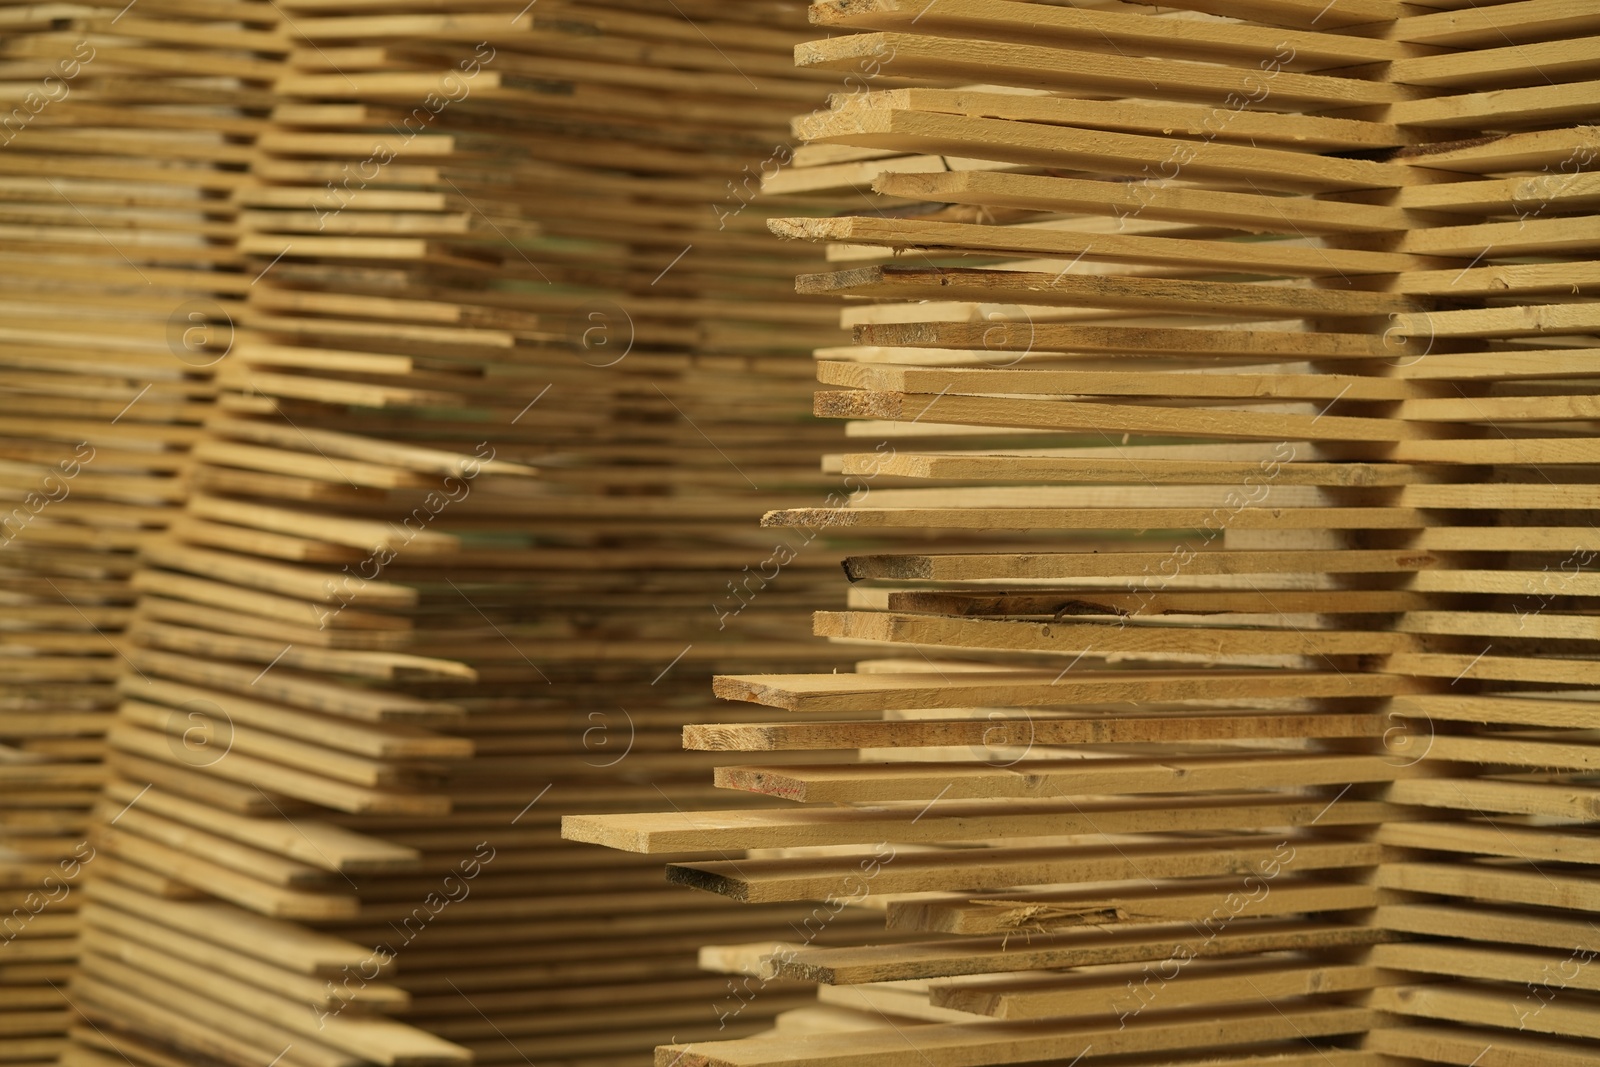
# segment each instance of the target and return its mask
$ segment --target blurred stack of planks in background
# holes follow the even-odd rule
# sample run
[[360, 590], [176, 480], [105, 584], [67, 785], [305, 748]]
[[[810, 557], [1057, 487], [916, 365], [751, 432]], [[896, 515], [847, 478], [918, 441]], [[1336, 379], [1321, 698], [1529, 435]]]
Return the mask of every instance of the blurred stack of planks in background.
[[235, 192], [249, 180], [245, 170], [286, 44], [270, 30], [242, 25], [223, 31], [215, 22], [266, 4], [150, 5], [133, 12], [118, 4], [13, 5], [0, 10], [0, 280], [0, 480], [4, 500], [0, 522], [0, 930], [0, 1063], [32, 1066], [57, 1062], [72, 1017], [68, 989], [88, 877], [119, 868], [89, 824], [105, 777], [105, 739], [118, 702], [118, 681], [132, 672], [126, 656], [139, 545], [176, 521], [186, 490], [185, 467], [215, 395], [211, 366], [225, 347], [225, 319], [249, 286], [235, 243]]
[[[715, 716], [711, 671], [817, 669], [831, 658], [806, 621], [834, 599], [833, 556], [777, 553], [763, 511], [826, 503], [832, 482], [814, 463], [839, 432], [810, 414], [812, 350], [840, 340], [834, 310], [794, 294], [792, 276], [824, 267], [820, 251], [771, 239], [759, 179], [794, 162], [788, 120], [844, 83], [838, 74], [795, 69], [791, 48], [809, 35], [802, 3], [574, 3], [380, 6], [143, 0], [132, 10], [56, 5], [8, 10], [7, 80], [30, 118], [0, 154], [9, 312], [0, 339], [6, 490], [17, 507], [45, 495], [0, 562], [7, 597], [3, 887], [18, 935], [0, 947], [0, 1063], [52, 1063], [73, 1028], [63, 1063], [286, 1065], [639, 1062], [677, 1034], [751, 1033], [806, 992], [801, 985], [730, 1022], [712, 1011], [728, 982], [697, 971], [696, 948], [726, 935], [781, 936], [810, 909], [697, 907], [660, 879], [658, 863], [560, 843], [561, 812], [715, 806], [710, 758], [677, 753], [681, 725]], [[34, 114], [21, 95], [35, 81], [52, 97]], [[835, 935], [865, 937], [873, 920], [842, 920]], [[784, 214], [834, 210], [797, 196]]]
[[[830, 269], [799, 276], [799, 292], [838, 299], [855, 344], [819, 351], [817, 414], [845, 420], [856, 448], [825, 458], [849, 505], [772, 511], [765, 525], [925, 536], [917, 552], [852, 551], [846, 609], [818, 612], [814, 631], [842, 646], [831, 673], [727, 674], [716, 692], [758, 714], [685, 729], [686, 748], [721, 753], [716, 785], [788, 808], [569, 817], [566, 835], [636, 853], [703, 853], [668, 866], [669, 879], [755, 907], [818, 901], [800, 939], [708, 945], [702, 963], [739, 983], [739, 1005], [761, 1006], [774, 981], [816, 982], [819, 998], [758, 1037], [673, 1043], [656, 1063], [737, 1067], [1048, 1063], [1368, 1065], [1401, 1061], [1509, 1067], [1600, 1063], [1596, 744], [1600, 361], [1596, 361], [1600, 11], [1544, 0], [1411, 6], [1376, 0], [1081, 6], [990, 0], [821, 0], [810, 11], [818, 30], [851, 30], [797, 48], [801, 68], [842, 71], [872, 57], [911, 86], [844, 93], [794, 125], [818, 155], [767, 183], [788, 193], [873, 196], [827, 218], [774, 219], [775, 235], [824, 246]], [[836, 920], [879, 913], [887, 933], [853, 947], [817, 943]]]

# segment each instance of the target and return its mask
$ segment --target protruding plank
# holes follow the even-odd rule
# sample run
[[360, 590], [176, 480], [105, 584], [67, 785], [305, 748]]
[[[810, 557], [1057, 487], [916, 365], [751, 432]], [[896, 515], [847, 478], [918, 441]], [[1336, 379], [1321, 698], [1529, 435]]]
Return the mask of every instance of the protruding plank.
[[725, 699], [743, 700], [805, 713], [829, 713], [932, 708], [1054, 706], [1091, 703], [1237, 699], [1243, 691], [1257, 697], [1370, 697], [1427, 691], [1422, 684], [1396, 676], [1299, 671], [1070, 671], [988, 669], [979, 671], [885, 673], [717, 676], [713, 683], [715, 694]]
[[777, 848], [898, 842], [989, 841], [1020, 837], [1202, 830], [1244, 830], [1277, 826], [1375, 824], [1396, 812], [1384, 803], [1344, 799], [1335, 805], [1316, 797], [1277, 797], [1256, 795], [1210, 795], [1200, 802], [1175, 805], [1165, 798], [1128, 797], [1111, 800], [944, 802], [930, 808], [924, 803], [888, 803], [870, 806], [578, 815], [563, 816], [563, 838], [651, 854], [725, 851], [735, 848]]

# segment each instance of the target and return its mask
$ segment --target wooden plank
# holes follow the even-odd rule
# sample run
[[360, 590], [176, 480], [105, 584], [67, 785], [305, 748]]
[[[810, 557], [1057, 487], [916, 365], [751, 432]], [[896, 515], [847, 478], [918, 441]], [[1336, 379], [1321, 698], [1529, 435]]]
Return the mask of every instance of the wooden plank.
[[928, 647], [983, 648], [1039, 653], [1080, 654], [1092, 651], [1109, 654], [1142, 654], [1148, 656], [1196, 654], [1217, 658], [1246, 655], [1323, 656], [1395, 653], [1409, 650], [1404, 635], [1350, 631], [1321, 630], [1276, 632], [1258, 629], [1227, 629], [1220, 626], [1171, 627], [1158, 621], [1140, 620], [1114, 626], [1096, 622], [1073, 623], [1060, 619], [1045, 623], [989, 619], [952, 618], [883, 612], [817, 612], [813, 619], [816, 634], [844, 640], [918, 645]]
[[637, 852], [660, 853], [720, 851], [739, 842], [750, 848], [784, 848], [817, 845], [871, 844], [893, 838], [907, 843], [1004, 839], [1014, 837], [1226, 829], [1305, 825], [1321, 815], [1332, 825], [1376, 823], [1393, 811], [1387, 805], [1346, 799], [1332, 806], [1320, 798], [1211, 795], [1203, 803], [1176, 806], [1163, 799], [1127, 797], [1111, 801], [1090, 800], [1006, 802], [1002, 804], [951, 801], [926, 810], [926, 804], [889, 802], [867, 808], [748, 809], [661, 813], [570, 815], [563, 817], [562, 836]]
[[1014, 938], [974, 938], [904, 943], [872, 948], [807, 946], [778, 953], [773, 960], [778, 974], [834, 985], [1088, 966], [1169, 958], [1177, 946], [1188, 944], [1196, 959], [1273, 951], [1369, 945], [1395, 939], [1369, 928], [1328, 922], [1240, 919], [1211, 936], [1201, 934], [1188, 924], [1110, 932], [1078, 930], [1036, 936], [1019, 945]]
[[1510, 1028], [1514, 1025], [1539, 1032], [1593, 1040], [1600, 1032], [1596, 1025], [1596, 1010], [1592, 1003], [1579, 1000], [1578, 994], [1548, 1005], [1540, 1012], [1529, 1011], [1516, 999], [1507, 998], [1499, 991], [1466, 986], [1412, 985], [1374, 990], [1371, 1003], [1384, 1010], [1407, 1016], [1451, 1020], [1456, 1022], [1480, 1025], [1484, 1023]]
[[[1124, 95], [1140, 94], [1154, 85], [1153, 96], [1209, 102], [1233, 95], [1254, 95], [1262, 72], [1256, 67], [1235, 68], [1174, 58], [1158, 60], [1119, 54], [1114, 58], [1098, 52], [985, 40], [958, 40], [905, 33], [869, 32], [804, 43], [795, 49], [796, 64], [805, 69], [851, 70], [863, 60], [890, 55], [886, 65], [895, 76], [975, 81], [1041, 89]], [[1387, 103], [1406, 99], [1410, 93], [1398, 85], [1279, 71], [1272, 80], [1272, 95], [1280, 102], [1322, 108]], [[1038, 41], [1043, 35], [1035, 30], [1027, 40]]]
[[[1436, 323], [1430, 313], [1405, 317], [1394, 333], [1377, 338], [1363, 334], [1305, 332], [1289, 330], [1246, 331], [1202, 328], [1169, 328], [1061, 325], [1035, 322], [1026, 317], [1002, 320], [981, 329], [966, 323], [869, 324], [856, 327], [855, 340], [865, 343], [983, 351], [993, 366], [1006, 351], [1020, 354], [999, 364], [1012, 365], [1037, 350], [1041, 356], [1055, 352], [1187, 357], [1193, 359], [1264, 357], [1273, 363], [1304, 358], [1324, 360], [1384, 360], [1391, 364], [1427, 347], [1426, 337], [1441, 336], [1450, 323]], [[1488, 328], [1503, 329], [1502, 323]], [[1476, 323], [1464, 327], [1470, 331]]]
[[1369, 1034], [1368, 1043], [1375, 1052], [1396, 1056], [1424, 1058], [1432, 1062], [1449, 1063], [1464, 1067], [1480, 1056], [1485, 1067], [1535, 1067], [1546, 1063], [1556, 1067], [1582, 1067], [1593, 1058], [1585, 1042], [1560, 1041], [1524, 1032], [1516, 1033], [1471, 1024], [1429, 1025], [1414, 1017], [1403, 1027], [1380, 1028]]
[[1057, 718], [1033, 714], [1005, 722], [1000, 717], [920, 722], [823, 722], [690, 725], [684, 728], [684, 748], [703, 751], [787, 751], [865, 748], [994, 747], [1073, 744], [1164, 743], [1211, 743], [1244, 738], [1381, 737], [1390, 724], [1376, 714], [1327, 715], [1249, 716], [1208, 715], [1189, 718], [1165, 716], [1111, 719]]
[[1113, 1053], [1166, 1051], [1191, 1047], [1196, 1043], [1233, 1039], [1258, 1041], [1356, 1032], [1371, 1024], [1372, 1014], [1365, 1009], [1296, 1006], [1281, 1014], [1232, 1013], [1209, 1019], [1184, 1019], [1181, 1015], [1161, 1023], [1123, 1030], [1096, 1023], [1082, 1024], [1058, 1023], [1030, 1031], [1001, 1023], [931, 1025], [917, 1028], [918, 1042], [908, 1049], [906, 1036], [893, 1030], [772, 1037], [694, 1045], [667, 1045], [656, 1049], [656, 1067], [676, 1062], [702, 1067], [746, 1067], [823, 1062], [845, 1067], [874, 1064], [890, 1067], [911, 1067], [930, 1055], [939, 1055], [942, 1067], [961, 1067], [1047, 1059], [1069, 1059], [1094, 1046]]
[[1600, 897], [1592, 880], [1581, 876], [1544, 874], [1536, 870], [1496, 869], [1483, 864], [1461, 864], [1405, 862], [1385, 865], [1378, 872], [1379, 884], [1387, 887], [1445, 895], [1591, 911], [1600, 910]]
[[[1220, 838], [1153, 844], [1036, 848], [991, 848], [882, 853], [851, 854], [825, 858], [680, 863], [668, 865], [668, 881], [754, 903], [854, 895], [849, 883], [864, 884], [869, 878], [873, 890], [884, 893], [928, 892], [955, 883], [982, 891], [1021, 885], [1168, 878], [1207, 877], [1271, 864], [1283, 839], [1275, 837]], [[1296, 869], [1360, 868], [1376, 866], [1383, 852], [1377, 844], [1309, 841], [1295, 838], [1291, 847]]]
[[1570, 36], [1600, 28], [1600, 17], [1576, 0], [1517, 0], [1496, 10], [1474, 8], [1425, 14], [1417, 13], [1397, 19], [1387, 32], [1391, 38], [1412, 43], [1466, 49], [1492, 47], [1554, 37]]
[[981, 763], [745, 766], [721, 766], [716, 769], [716, 785], [799, 801], [929, 801], [936, 797], [967, 799], [982, 797], [1043, 797], [1104, 793], [1201, 792], [1244, 788], [1389, 781], [1406, 774], [1392, 757], [1276, 754], [1252, 757], [1187, 757], [1163, 761], [1115, 760], [1020, 761], [1002, 769]]
[[714, 678], [715, 693], [724, 699], [743, 700], [810, 714], [978, 706], [1012, 707], [1186, 699], [1230, 699], [1246, 681], [1253, 696], [1356, 697], [1423, 691], [1405, 679], [1391, 676], [1288, 671], [1094, 671], [990, 670], [973, 671], [794, 675], [733, 675]]
[[[1050, 932], [1085, 926], [1173, 921], [1219, 922], [1225, 914], [1230, 922], [1236, 900], [1228, 899], [1241, 888], [1237, 879], [1198, 879], [1181, 883], [1155, 881], [1146, 886], [1094, 887], [1059, 890], [1027, 890], [983, 895], [933, 896], [888, 901], [885, 923], [888, 929], [931, 934], [985, 935], [1012, 932]], [[1253, 918], [1371, 907], [1379, 902], [1381, 891], [1363, 884], [1285, 878], [1273, 882], [1270, 891], [1258, 897], [1251, 891], [1247, 910]]]
[[885, 29], [924, 25], [927, 32], [949, 31], [964, 36], [1002, 34], [1028, 39], [1077, 43], [1097, 40], [1146, 50], [1144, 54], [1198, 54], [1205, 58], [1230, 55], [1257, 60], [1284, 45], [1311, 61], [1334, 66], [1393, 59], [1405, 54], [1390, 42], [1325, 32], [1284, 32], [1243, 22], [1232, 24], [1193, 20], [1149, 19], [1135, 10], [1101, 11], [1074, 9], [1029, 13], [1023, 17], [1008, 4], [982, 0], [961, 0], [930, 14], [920, 10], [915, 3], [898, 0], [874, 0], [866, 4], [826, 0], [808, 9], [812, 24], [860, 29]]
[[1108, 131], [1070, 130], [1035, 124], [904, 111], [849, 109], [812, 114], [795, 122], [796, 131], [810, 141], [978, 158], [1041, 167], [1060, 168], [1110, 176], [1140, 174], [1181, 163], [1185, 174], [1235, 190], [1240, 186], [1275, 192], [1313, 192], [1400, 187], [1432, 184], [1424, 172], [1361, 160], [1333, 159], [1274, 149], [1257, 149], [1213, 142], [1187, 151], [1164, 138]]
[[[1202, 961], [1185, 973], [1185, 981], [1158, 984], [1148, 995], [1164, 1009], [1200, 1004], [1252, 1003], [1259, 1000], [1356, 990], [1364, 991], [1402, 980], [1371, 966], [1310, 965], [1292, 958], [1267, 957], [1261, 962]], [[1145, 1003], [1133, 981], [1142, 976], [1125, 972], [1112, 974], [1083, 974], [1047, 981], [984, 984], [971, 987], [955, 984], [936, 989], [931, 999], [935, 1004], [1002, 1019], [1117, 1016], [1119, 1023], [1141, 1013]], [[1374, 946], [1375, 959], [1378, 951], [1390, 946]]]
[[[1408, 382], [1345, 374], [1239, 373], [1216, 375], [1190, 373], [1042, 368], [936, 368], [821, 361], [816, 365], [819, 382], [875, 391], [914, 394], [969, 396], [997, 394], [1185, 397], [1305, 399], [1404, 400], [1423, 397], [1421, 388]], [[896, 277], [918, 273], [913, 269], [895, 268]], [[881, 274], [889, 268], [872, 268]]]
[[1182, 267], [1257, 274], [1320, 277], [1342, 274], [1382, 274], [1429, 266], [1444, 266], [1437, 261], [1404, 254], [1303, 247], [1286, 242], [1207, 241], [1172, 237], [1147, 237], [1097, 233], [1085, 234], [1045, 223], [1002, 226], [850, 216], [820, 219], [800, 218], [770, 220], [769, 228], [781, 238], [878, 246], [938, 255], [955, 251], [1026, 256], [1073, 257], [1155, 266]]
[[[1320, 440], [1395, 441], [1421, 434], [1398, 421], [1339, 416], [1299, 415], [1247, 409], [1199, 408], [971, 396], [946, 393], [939, 398], [939, 420], [944, 423], [1019, 427], [1043, 430], [1094, 430], [1123, 433], [1162, 434], [1271, 440], [1308, 439]], [[816, 393], [816, 414], [834, 417], [914, 418], [931, 405], [917, 394], [848, 390]], [[1050, 344], [1049, 327], [1036, 327], [1035, 341]]]
[[1573, 945], [1590, 946], [1595, 932], [1583, 916], [1569, 912], [1555, 912], [1524, 907], [1508, 908], [1497, 905], [1446, 901], [1430, 903], [1387, 904], [1380, 906], [1376, 918], [1381, 927], [1415, 934], [1553, 949], [1569, 950]]

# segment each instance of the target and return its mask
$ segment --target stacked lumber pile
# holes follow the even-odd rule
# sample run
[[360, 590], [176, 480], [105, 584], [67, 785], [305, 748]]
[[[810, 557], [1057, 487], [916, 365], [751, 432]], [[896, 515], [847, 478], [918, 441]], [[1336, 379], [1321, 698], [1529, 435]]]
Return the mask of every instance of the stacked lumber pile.
[[[717, 804], [705, 777], [716, 759], [676, 753], [682, 724], [715, 716], [709, 672], [820, 669], [831, 655], [807, 634], [810, 611], [832, 601], [834, 558], [804, 544], [783, 556], [756, 523], [765, 509], [826, 503], [835, 484], [813, 461], [839, 434], [810, 414], [812, 349], [839, 340], [834, 310], [795, 297], [792, 276], [825, 266], [817, 249], [771, 242], [758, 179], [791, 165], [789, 116], [823, 101], [838, 75], [794, 69], [791, 47], [808, 34], [802, 4], [685, 4], [675, 13], [636, 3], [407, 5], [403, 12], [284, 0], [266, 21], [285, 44], [242, 182], [229, 198], [244, 300], [192, 448], [185, 496], [141, 547], [100, 825], [74, 1004], [87, 1017], [66, 1063], [293, 1065], [637, 1062], [677, 1035], [752, 1034], [810, 991], [777, 989], [748, 1013], [719, 1012], [729, 981], [697, 973], [696, 948], [734, 928], [747, 938], [786, 936], [810, 908], [691, 906], [650, 861], [561, 844], [562, 812]], [[865, 937], [876, 921], [850, 916], [830, 936]], [[784, 212], [829, 210], [800, 196]]]
[[[819, 351], [817, 414], [846, 419], [859, 447], [824, 463], [852, 492], [848, 506], [772, 511], [764, 525], [924, 535], [925, 550], [848, 555], [849, 604], [816, 615], [815, 632], [872, 657], [835, 673], [721, 676], [717, 694], [769, 712], [685, 729], [685, 747], [724, 754], [714, 784], [788, 807], [571, 817], [566, 835], [637, 853], [702, 854], [668, 866], [668, 879], [750, 905], [818, 901], [798, 941], [708, 946], [702, 963], [738, 977], [752, 1007], [775, 980], [817, 982], [819, 998], [756, 1037], [663, 1046], [661, 1066], [1073, 1063], [1381, 1064], [1393, 1057], [1463, 1065], [1594, 1064], [1600, 1018], [1593, 838], [1597, 660], [1597, 433], [1595, 115], [1600, 13], [1542, 0], [1434, 11], [1375, 0], [1076, 6], [990, 0], [821, 0], [812, 22], [853, 32], [797, 48], [799, 66], [836, 71], [884, 55], [886, 73], [927, 85], [844, 94], [795, 128], [825, 156], [770, 183], [792, 192], [870, 191], [876, 211], [773, 220], [776, 235], [824, 245], [832, 269], [799, 277], [800, 292], [843, 299], [855, 344]], [[844, 947], [814, 941], [833, 918], [881, 913], [890, 939]]]
[[0, 663], [0, 1063], [52, 1064], [64, 1046], [71, 1015], [68, 987], [87, 878], [114, 865], [89, 830], [120, 676], [129, 671], [121, 636], [130, 618], [137, 547], [172, 520], [185, 492], [185, 458], [214, 393], [212, 370], [231, 342], [231, 316], [247, 286], [233, 249], [235, 212], [228, 195], [240, 185], [270, 76], [282, 41], [250, 24], [257, 4], [221, 2], [198, 6], [148, 0], [139, 10], [90, 4], [10, 6], [1, 12], [0, 195], [0, 303], [0, 473], [4, 518], [0, 533]]
[[1420, 648], [1389, 657], [1387, 672], [1430, 679], [1429, 692], [1395, 700], [1389, 710], [1426, 741], [1420, 756], [1449, 774], [1395, 785], [1390, 799], [1416, 806], [1417, 821], [1383, 828], [1378, 839], [1391, 848], [1378, 883], [1396, 897], [1376, 915], [1377, 925], [1413, 940], [1374, 951], [1375, 963], [1410, 973], [1409, 984], [1379, 991], [1371, 1003], [1408, 1021], [1373, 1034], [1369, 1048], [1446, 1063], [1493, 1062], [1525, 1064], [1591, 1061], [1600, 1035], [1600, 977], [1589, 964], [1600, 954], [1593, 828], [1600, 806], [1592, 775], [1600, 760], [1595, 744], [1600, 541], [1593, 520], [1600, 498], [1596, 344], [1596, 179], [1600, 132], [1594, 125], [1600, 16], [1574, 9], [1552, 23], [1545, 5], [1524, 3], [1397, 22], [1395, 39], [1446, 51], [1392, 65], [1390, 77], [1439, 94], [1409, 105], [1401, 121], [1462, 142], [1404, 153], [1409, 163], [1451, 175], [1451, 182], [1399, 191], [1394, 205], [1431, 215], [1431, 226], [1403, 236], [1398, 248], [1465, 261], [1460, 268], [1402, 278], [1397, 288], [1438, 299], [1440, 308], [1399, 322], [1429, 352], [1408, 371], [1442, 386], [1433, 397], [1400, 405], [1399, 417], [1431, 425], [1433, 451], [1415, 459], [1479, 465], [1456, 475], [1454, 487], [1485, 531], [1450, 535], [1498, 554], [1458, 556], [1440, 585], [1413, 583], [1415, 589], [1476, 592], [1399, 616], [1394, 629], [1427, 638]]

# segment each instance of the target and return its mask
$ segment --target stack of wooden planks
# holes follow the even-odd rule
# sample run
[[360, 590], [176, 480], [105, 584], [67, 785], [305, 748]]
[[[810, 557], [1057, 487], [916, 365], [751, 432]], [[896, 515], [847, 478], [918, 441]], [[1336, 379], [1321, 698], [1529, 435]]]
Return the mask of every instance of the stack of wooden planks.
[[[1596, 231], [1600, 12], [1547, 0], [1478, 5], [1263, 0], [1091, 7], [997, 0], [820, 0], [810, 18], [833, 35], [795, 50], [801, 68], [846, 71], [869, 59], [915, 86], [865, 86], [794, 122], [814, 153], [768, 186], [842, 200], [836, 215], [773, 220], [777, 236], [823, 245], [831, 268], [798, 277], [800, 293], [839, 298], [854, 343], [818, 351], [817, 414], [847, 420], [856, 448], [823, 461], [848, 503], [768, 513], [765, 526], [926, 537], [926, 548], [848, 554], [849, 603], [815, 615], [815, 632], [872, 657], [830, 673], [727, 674], [715, 692], [767, 712], [686, 728], [685, 748], [723, 754], [715, 785], [789, 806], [569, 817], [566, 836], [644, 854], [702, 854], [668, 866], [668, 879], [752, 906], [817, 901], [798, 938], [707, 947], [703, 965], [735, 976], [734, 1012], [786, 979], [817, 983], [820, 998], [756, 1037], [665, 1045], [656, 1063], [723, 1066], [1074, 1063], [1573, 1065], [1600, 1062], [1594, 838], [1600, 574]], [[882, 915], [889, 937], [842, 948], [815, 940], [860, 912]]]
[[232, 203], [267, 96], [264, 84], [282, 40], [249, 24], [258, 4], [221, 2], [198, 6], [150, 0], [139, 9], [91, 4], [12, 5], [1, 11], [0, 196], [0, 481], [4, 502], [0, 528], [0, 831], [0, 1063], [53, 1064], [64, 1047], [72, 1013], [68, 985], [87, 880], [115, 866], [91, 826], [119, 678], [129, 669], [122, 635], [130, 619], [137, 548], [173, 520], [185, 494], [185, 458], [214, 395], [213, 367], [231, 342], [231, 316], [250, 279], [237, 273]]
[[[810, 611], [833, 602], [835, 559], [816, 547], [778, 553], [762, 511], [827, 503], [836, 481], [814, 463], [841, 435], [811, 414], [812, 350], [841, 340], [834, 309], [794, 294], [792, 276], [825, 268], [821, 249], [771, 240], [758, 182], [793, 165], [789, 116], [822, 104], [841, 76], [794, 68], [791, 48], [809, 35], [802, 3], [603, 3], [407, 4], [399, 13], [353, 3], [282, 0], [211, 10], [196, 40], [260, 47], [239, 72], [255, 97], [225, 101], [249, 123], [217, 129], [238, 158], [224, 174], [214, 266], [229, 329], [200, 374], [162, 363], [194, 392], [195, 409], [159, 425], [188, 448], [182, 482], [144, 532], [122, 578], [138, 598], [99, 696], [120, 695], [83, 891], [83, 961], [70, 995], [84, 1019], [64, 1060], [70, 1067], [216, 1062], [238, 1067], [637, 1062], [677, 1036], [754, 1033], [811, 992], [777, 984], [748, 1012], [727, 1011], [728, 979], [697, 973], [697, 947], [722, 936], [786, 937], [812, 910], [783, 902], [737, 912], [662, 884], [656, 861], [561, 844], [562, 812], [714, 807], [725, 796], [705, 782], [717, 756], [677, 753], [683, 723], [716, 718], [710, 672], [822, 669], [832, 652], [808, 634]], [[845, 916], [828, 935], [844, 944], [868, 936], [876, 917]], [[782, 212], [829, 214], [833, 196], [793, 196]]]

